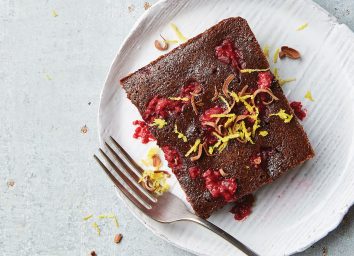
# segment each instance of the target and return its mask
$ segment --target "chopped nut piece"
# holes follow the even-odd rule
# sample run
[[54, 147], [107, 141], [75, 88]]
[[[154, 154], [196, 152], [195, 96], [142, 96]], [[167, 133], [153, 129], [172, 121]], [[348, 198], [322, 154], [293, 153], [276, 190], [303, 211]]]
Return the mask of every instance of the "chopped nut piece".
[[156, 40], [154, 42], [155, 48], [161, 51], [164, 51], [168, 49], [169, 48], [169, 44], [166, 42], [167, 41], [163, 39], [162, 41]]
[[86, 134], [88, 132], [88, 128], [85, 124], [81, 129], [81, 133], [84, 134]]
[[213, 98], [212, 97], [211, 101], [214, 101], [218, 99], [219, 95], [219, 93], [216, 86], [214, 86], [214, 90], [215, 90]]
[[279, 51], [279, 56], [281, 59], [285, 57], [287, 57], [291, 59], [297, 59], [301, 58], [301, 57], [300, 53], [296, 50], [287, 46], [282, 46], [281, 49], [280, 53]]
[[225, 177], [227, 176], [227, 172], [226, 174], [222, 168], [220, 168], [219, 171], [220, 174], [224, 177]]
[[121, 234], [116, 234], [114, 238], [114, 242], [118, 244], [119, 243], [120, 243], [123, 237], [123, 235]]
[[161, 165], [161, 160], [159, 156], [159, 155], [156, 154], [152, 156], [153, 166], [154, 167], [160, 167]]
[[192, 160], [190, 161], [195, 161], [199, 159], [201, 157], [203, 150], [203, 145], [201, 144], [199, 144], [198, 149], [198, 153], [197, 155], [190, 158]]
[[231, 74], [225, 79], [222, 89], [222, 90], [225, 96], [225, 97], [230, 98], [229, 93], [228, 87], [232, 81], [235, 77], [235, 75]]

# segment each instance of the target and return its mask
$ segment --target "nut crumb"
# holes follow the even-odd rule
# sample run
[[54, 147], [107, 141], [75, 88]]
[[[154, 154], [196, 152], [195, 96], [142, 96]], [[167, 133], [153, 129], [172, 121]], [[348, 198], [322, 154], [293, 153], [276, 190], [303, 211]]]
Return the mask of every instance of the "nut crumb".
[[327, 247], [323, 247], [322, 250], [322, 256], [327, 256], [328, 255], [328, 251]]
[[114, 242], [117, 244], [120, 243], [123, 237], [123, 235], [121, 234], [116, 234], [114, 238]]
[[91, 251], [90, 254], [90, 256], [97, 256], [96, 252], [95, 251]]
[[158, 40], [155, 40], [154, 43], [155, 48], [161, 51], [164, 51], [168, 49], [169, 48], [169, 44], [166, 42], [167, 41], [163, 39], [162, 42]]
[[7, 181], [7, 184], [8, 188], [16, 186], [15, 185], [15, 181], [11, 179]]
[[144, 9], [147, 10], [151, 7], [151, 4], [149, 2], [145, 2], [144, 5]]
[[135, 10], [135, 6], [133, 4], [129, 6], [128, 7], [128, 12], [130, 13], [134, 11]]
[[288, 47], [289, 46], [283, 46], [282, 45], [281, 50], [279, 53], [279, 58], [284, 59], [282, 58], [287, 57], [291, 59], [297, 59], [301, 58], [301, 54], [296, 49]]
[[81, 129], [81, 133], [84, 134], [86, 134], [88, 132], [88, 128], [85, 124]]

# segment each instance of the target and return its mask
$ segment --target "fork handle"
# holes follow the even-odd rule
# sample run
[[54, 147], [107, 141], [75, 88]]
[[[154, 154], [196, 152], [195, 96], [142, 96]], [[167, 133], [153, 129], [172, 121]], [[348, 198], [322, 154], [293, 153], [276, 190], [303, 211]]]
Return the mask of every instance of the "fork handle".
[[213, 232], [220, 236], [236, 247], [238, 249], [248, 256], [259, 256], [258, 254], [253, 251], [244, 244], [220, 228], [208, 221], [204, 219], [197, 217], [192, 217], [187, 219], [203, 226]]

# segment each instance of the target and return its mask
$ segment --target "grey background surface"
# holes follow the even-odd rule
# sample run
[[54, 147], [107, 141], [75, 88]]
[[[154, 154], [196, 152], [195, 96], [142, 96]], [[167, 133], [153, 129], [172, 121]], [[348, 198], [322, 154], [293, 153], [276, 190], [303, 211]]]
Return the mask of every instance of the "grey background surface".
[[[0, 0], [0, 255], [87, 255], [94, 248], [98, 255], [191, 255], [172, 246], [152, 234], [128, 212], [117, 198], [112, 185], [93, 160], [92, 155], [97, 152], [98, 140], [96, 123], [100, 91], [108, 70], [118, 48], [136, 20], [144, 11], [144, 0], [90, 0], [82, 1], [64, 0], [60, 1], [48, 0]], [[298, 255], [321, 255], [328, 250], [328, 255], [354, 255], [354, 209], [352, 208], [338, 228], [312, 247]], [[315, 0], [343, 23], [345, 23], [354, 31], [354, 0]], [[118, 216], [120, 227], [116, 228], [110, 219], [83, 221], [83, 217], [89, 214], [96, 215], [113, 212]], [[121, 232], [124, 236], [122, 243], [118, 245], [113, 243], [113, 235]], [[97, 235], [91, 225], [92, 221], [97, 221], [101, 228], [101, 236]], [[81, 129], [85, 124], [89, 130], [82, 134]], [[57, 17], [52, 16], [53, 9], [58, 13]]]

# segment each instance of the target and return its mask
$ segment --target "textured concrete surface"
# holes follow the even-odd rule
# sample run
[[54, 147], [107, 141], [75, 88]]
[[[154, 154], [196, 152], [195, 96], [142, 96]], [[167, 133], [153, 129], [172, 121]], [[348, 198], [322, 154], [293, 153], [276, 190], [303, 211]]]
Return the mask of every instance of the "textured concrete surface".
[[[0, 255], [86, 255], [94, 248], [98, 255], [191, 255], [155, 237], [122, 206], [115, 194], [112, 186], [101, 172], [92, 158], [92, 154], [96, 152], [98, 143], [96, 122], [100, 91], [107, 72], [119, 46], [136, 20], [144, 11], [144, 0], [122, 0], [80, 1], [29, 0], [25, 1], [11, 0], [0, 0]], [[328, 251], [328, 255], [354, 255], [354, 209], [352, 208], [340, 226], [319, 242], [300, 255], [322, 255], [323, 251]], [[353, 30], [354, 30], [354, 0], [315, 0]], [[93, 218], [87, 221], [81, 219], [90, 213], [96, 215], [112, 212], [118, 216], [120, 227], [116, 228], [111, 219], [101, 219]], [[113, 244], [113, 235], [121, 232], [124, 236], [122, 243], [118, 245]], [[96, 220], [101, 228], [101, 236], [97, 235], [91, 225]], [[85, 124], [88, 130], [85, 134], [81, 129]]]

